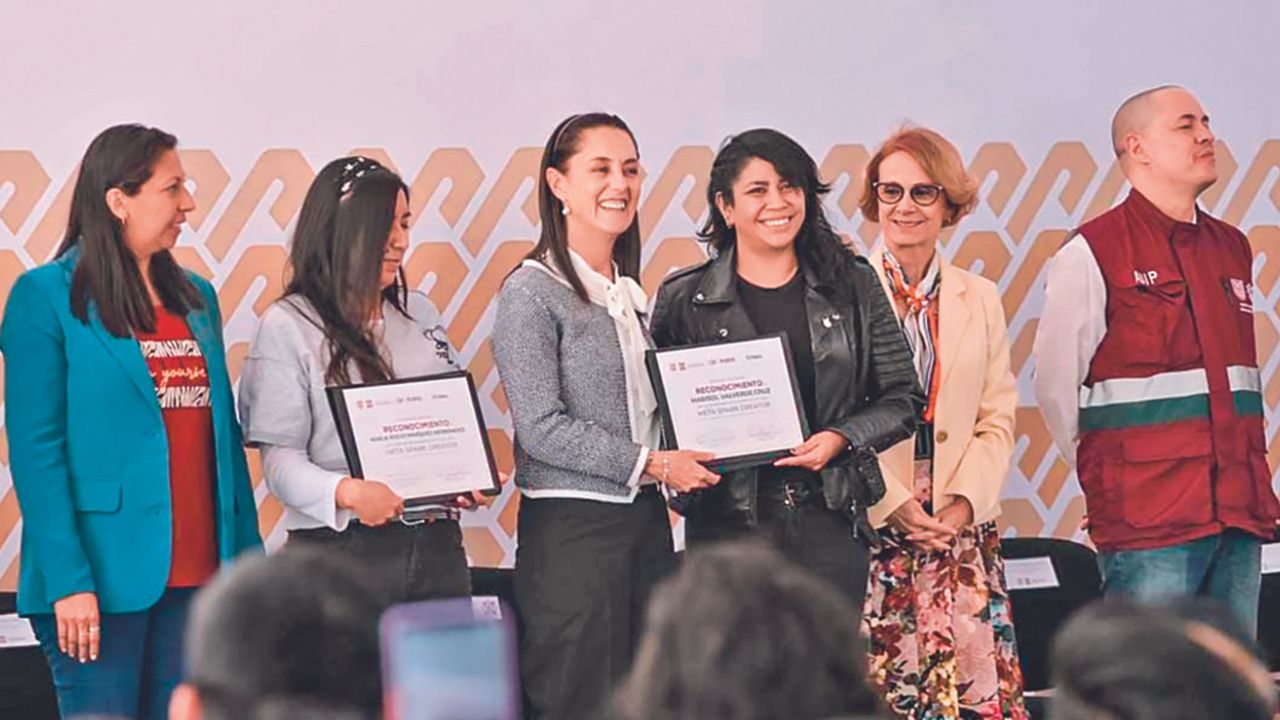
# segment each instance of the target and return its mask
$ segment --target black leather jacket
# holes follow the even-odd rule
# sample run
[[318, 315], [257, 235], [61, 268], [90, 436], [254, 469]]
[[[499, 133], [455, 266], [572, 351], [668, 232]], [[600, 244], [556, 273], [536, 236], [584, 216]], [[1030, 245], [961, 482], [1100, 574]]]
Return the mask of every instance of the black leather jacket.
[[[811, 431], [834, 430], [846, 438], [852, 447], [870, 448], [879, 452], [911, 436], [923, 398], [910, 355], [895, 314], [872, 267], [863, 257], [857, 257], [851, 282], [855, 301], [853, 308], [833, 300], [832, 291], [809, 268], [802, 266], [806, 286], [805, 297], [815, 366], [816, 426]], [[651, 319], [652, 338], [659, 348], [722, 340], [748, 339], [759, 334], [737, 297], [735, 252], [732, 246], [706, 262], [671, 274], [659, 288]], [[683, 510], [692, 520], [752, 526], [757, 522], [757, 469], [727, 472], [716, 486], [687, 497]], [[835, 457], [821, 473], [824, 497], [828, 507], [848, 514], [866, 529], [866, 506], [880, 498], [871, 497], [853, 464], [853, 453], [846, 451]]]

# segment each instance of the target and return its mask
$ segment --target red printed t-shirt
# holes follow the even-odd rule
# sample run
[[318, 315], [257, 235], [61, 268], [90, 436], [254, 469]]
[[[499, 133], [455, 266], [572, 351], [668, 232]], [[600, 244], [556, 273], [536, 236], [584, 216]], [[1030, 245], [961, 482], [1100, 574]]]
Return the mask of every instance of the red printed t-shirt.
[[172, 533], [171, 567], [167, 584], [171, 588], [200, 586], [216, 572], [218, 561], [214, 515], [214, 448], [212, 428], [210, 387], [205, 359], [184, 318], [157, 306], [155, 333], [137, 333], [143, 355], [153, 380], [167, 433], [169, 453]]

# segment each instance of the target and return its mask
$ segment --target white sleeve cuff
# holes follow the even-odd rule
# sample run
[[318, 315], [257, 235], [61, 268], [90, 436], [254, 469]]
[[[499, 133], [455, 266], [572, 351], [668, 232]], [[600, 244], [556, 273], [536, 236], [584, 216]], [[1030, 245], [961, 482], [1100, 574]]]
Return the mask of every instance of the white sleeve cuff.
[[334, 474], [330, 479], [330, 489], [327, 494], [332, 500], [327, 507], [328, 511], [325, 518], [316, 518], [321, 520], [329, 527], [339, 532], [344, 531], [350, 523], [353, 513], [349, 510], [338, 507], [336, 497], [338, 486], [346, 476], [342, 474]]
[[651, 452], [649, 448], [642, 446], [635, 466], [627, 483], [627, 487], [634, 489], [638, 487], [644, 474], [644, 470]]

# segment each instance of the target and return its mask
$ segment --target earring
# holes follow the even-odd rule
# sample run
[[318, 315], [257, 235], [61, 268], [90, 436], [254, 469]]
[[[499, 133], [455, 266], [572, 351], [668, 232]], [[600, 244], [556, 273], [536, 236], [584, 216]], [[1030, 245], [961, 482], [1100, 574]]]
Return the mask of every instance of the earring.
[[562, 209], [561, 211], [562, 215], [567, 216], [571, 213], [570, 209], [568, 205], [562, 203]]

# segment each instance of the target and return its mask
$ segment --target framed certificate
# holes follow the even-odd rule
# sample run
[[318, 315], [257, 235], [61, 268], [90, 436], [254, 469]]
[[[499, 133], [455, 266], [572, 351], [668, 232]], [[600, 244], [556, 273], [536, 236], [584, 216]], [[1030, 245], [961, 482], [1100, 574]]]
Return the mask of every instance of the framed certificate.
[[496, 495], [502, 490], [472, 377], [463, 370], [436, 375], [330, 388], [326, 391], [352, 477], [382, 481], [405, 500], [406, 506], [429, 504], [450, 500], [476, 490], [486, 495]]
[[719, 472], [766, 464], [784, 456], [806, 439], [808, 428], [786, 335], [780, 333], [747, 340], [703, 344], [649, 351], [646, 358], [669, 442], [677, 449], [708, 451], [717, 454], [711, 466]]

